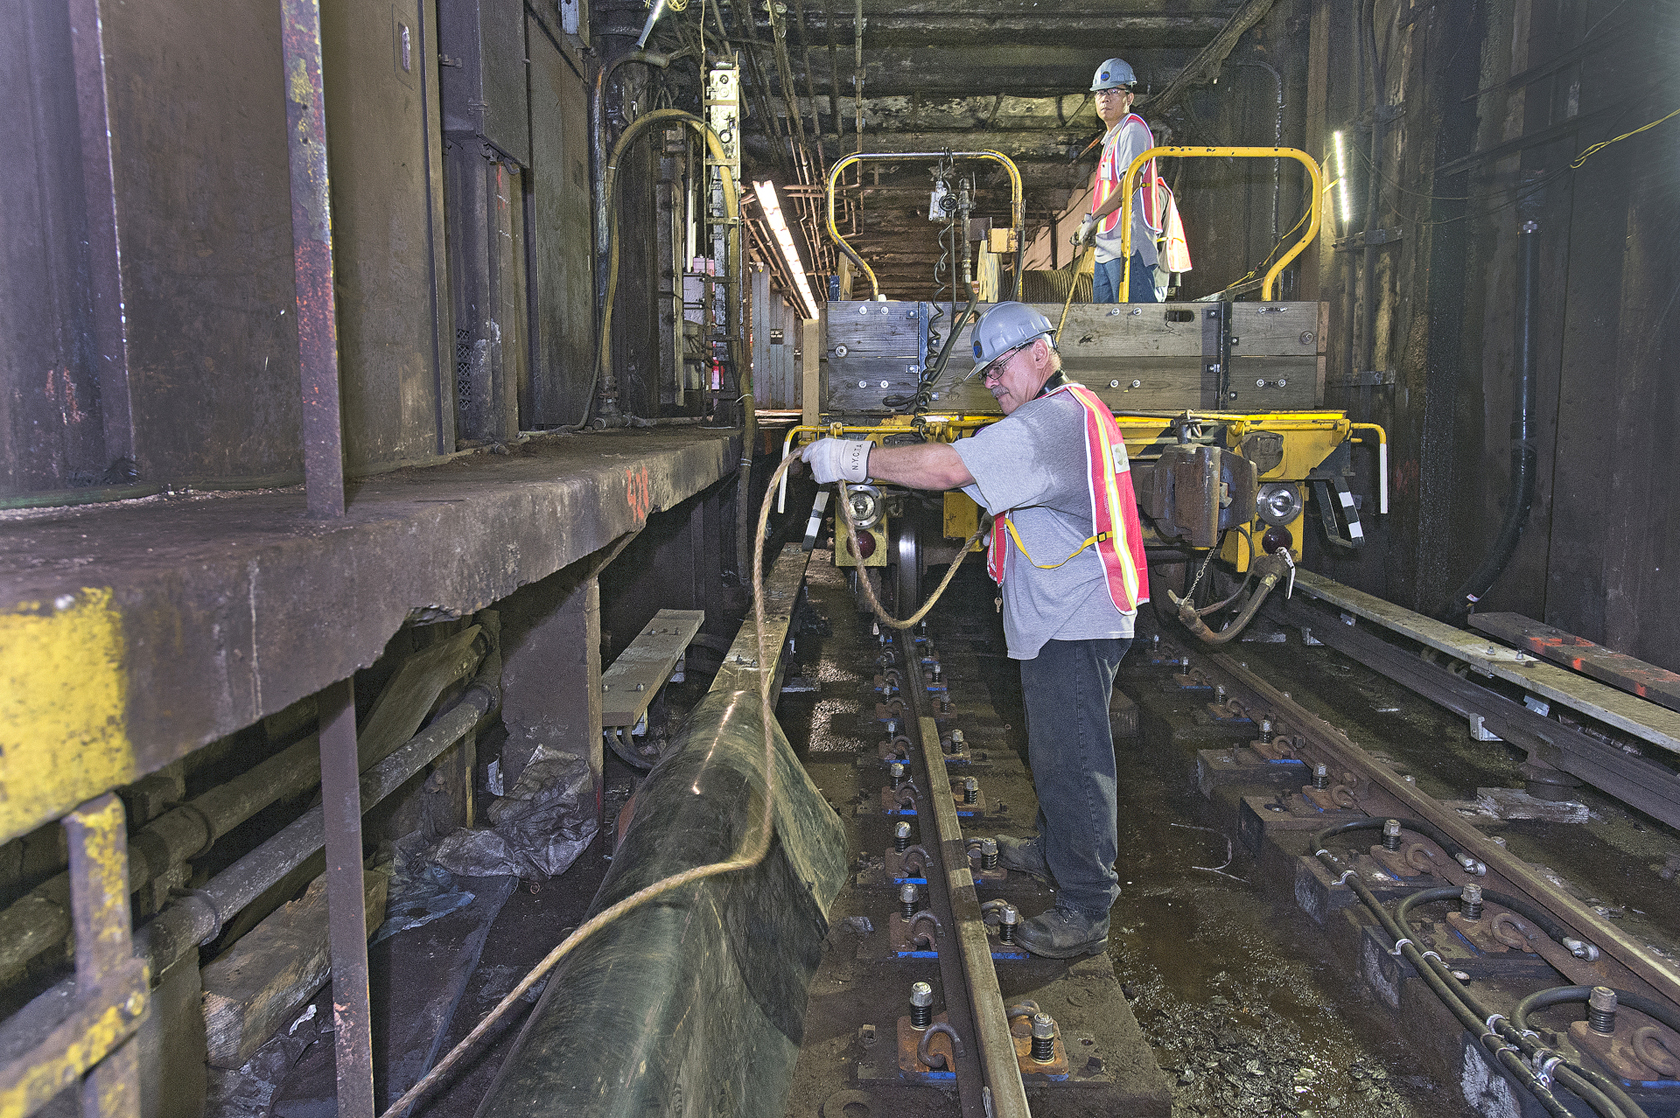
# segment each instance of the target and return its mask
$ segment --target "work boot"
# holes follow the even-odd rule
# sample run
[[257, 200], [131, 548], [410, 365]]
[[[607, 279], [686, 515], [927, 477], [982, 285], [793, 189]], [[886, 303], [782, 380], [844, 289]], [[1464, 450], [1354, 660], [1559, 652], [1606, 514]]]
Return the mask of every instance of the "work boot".
[[1058, 906], [1018, 925], [1014, 941], [1033, 955], [1050, 958], [1068, 958], [1103, 953], [1108, 943], [1109, 917], [1094, 919], [1072, 910]]
[[1009, 871], [1024, 873], [1047, 882], [1050, 872], [1043, 851], [1040, 838], [1036, 836], [1026, 839], [998, 835], [995, 839], [998, 845], [999, 864]]

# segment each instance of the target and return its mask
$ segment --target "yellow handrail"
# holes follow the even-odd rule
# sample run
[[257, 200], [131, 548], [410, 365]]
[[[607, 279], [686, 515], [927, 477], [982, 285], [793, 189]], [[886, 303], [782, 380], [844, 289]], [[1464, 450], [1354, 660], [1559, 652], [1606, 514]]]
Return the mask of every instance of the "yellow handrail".
[[[1385, 429], [1380, 425], [1373, 423], [1351, 423], [1351, 428], [1354, 432], [1365, 431], [1374, 431], [1377, 437], [1379, 464], [1378, 468], [1379, 480], [1379, 513], [1384, 515], [1388, 513], [1389, 500], [1388, 485], [1388, 442]], [[1354, 437], [1364, 441], [1362, 436], [1355, 433]]]
[[1144, 164], [1157, 157], [1216, 157], [1294, 159], [1305, 166], [1312, 180], [1310, 222], [1305, 235], [1270, 268], [1262, 283], [1262, 300], [1273, 300], [1275, 282], [1282, 269], [1306, 248], [1320, 231], [1323, 187], [1321, 167], [1309, 154], [1298, 149], [1277, 147], [1207, 147], [1163, 146], [1149, 149], [1133, 160], [1122, 179], [1122, 248], [1124, 263], [1121, 292], [1128, 295], [1131, 265], [1131, 217], [1137, 178]]
[[991, 159], [1002, 164], [1010, 175], [1012, 194], [1012, 225], [1016, 233], [1017, 244], [1022, 244], [1025, 236], [1025, 211], [1023, 183], [1018, 167], [1005, 155], [992, 149], [960, 152], [861, 152], [848, 155], [836, 162], [830, 170], [826, 184], [826, 217], [828, 233], [842, 250], [870, 280], [872, 299], [880, 295], [878, 280], [874, 272], [839, 232], [835, 218], [836, 187], [841, 173], [852, 164], [873, 160], [955, 159], [968, 158]]

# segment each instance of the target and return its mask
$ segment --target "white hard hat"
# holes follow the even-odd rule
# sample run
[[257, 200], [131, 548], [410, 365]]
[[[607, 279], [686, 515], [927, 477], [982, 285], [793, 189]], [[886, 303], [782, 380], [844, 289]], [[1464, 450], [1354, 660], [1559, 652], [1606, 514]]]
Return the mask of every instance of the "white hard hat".
[[1137, 79], [1130, 65], [1120, 58], [1110, 58], [1102, 63], [1095, 72], [1090, 92], [1117, 89], [1134, 85]]
[[965, 379], [971, 379], [1007, 353], [1041, 336], [1051, 336], [1053, 328], [1048, 318], [1027, 304], [1016, 302], [1004, 302], [994, 306], [981, 317], [972, 332], [973, 350], [976, 364]]

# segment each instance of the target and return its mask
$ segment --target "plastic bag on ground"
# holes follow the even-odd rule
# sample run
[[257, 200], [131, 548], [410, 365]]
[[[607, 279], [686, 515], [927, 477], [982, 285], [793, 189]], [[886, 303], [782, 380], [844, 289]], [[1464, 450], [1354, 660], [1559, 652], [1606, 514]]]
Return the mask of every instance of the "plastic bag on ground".
[[452, 873], [470, 876], [516, 875], [522, 878], [538, 880], [563, 874], [595, 837], [597, 825], [592, 779], [586, 759], [540, 744], [508, 795], [492, 803], [486, 812], [493, 826], [487, 830], [458, 830], [440, 841], [430, 859]]

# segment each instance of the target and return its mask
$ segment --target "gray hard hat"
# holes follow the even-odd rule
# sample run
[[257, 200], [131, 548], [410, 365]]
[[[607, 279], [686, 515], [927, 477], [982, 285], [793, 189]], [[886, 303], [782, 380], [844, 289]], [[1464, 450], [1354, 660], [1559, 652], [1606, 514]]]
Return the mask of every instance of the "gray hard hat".
[[1016, 302], [1004, 302], [994, 306], [981, 317], [972, 332], [973, 350], [976, 364], [965, 379], [971, 379], [1009, 352], [1040, 337], [1053, 335], [1053, 328], [1048, 318], [1027, 304]]
[[1094, 75], [1090, 92], [1117, 89], [1132, 86], [1137, 80], [1131, 67], [1123, 59], [1111, 58], [1101, 63]]

